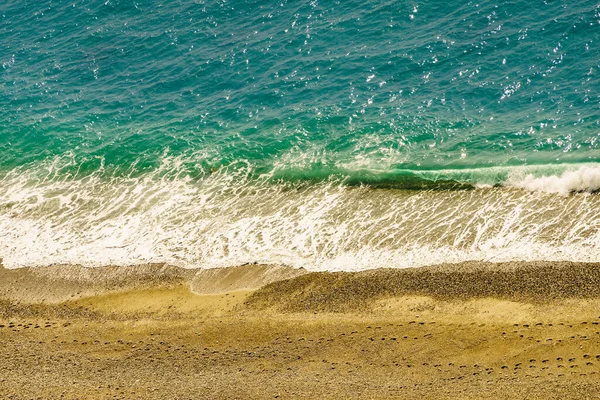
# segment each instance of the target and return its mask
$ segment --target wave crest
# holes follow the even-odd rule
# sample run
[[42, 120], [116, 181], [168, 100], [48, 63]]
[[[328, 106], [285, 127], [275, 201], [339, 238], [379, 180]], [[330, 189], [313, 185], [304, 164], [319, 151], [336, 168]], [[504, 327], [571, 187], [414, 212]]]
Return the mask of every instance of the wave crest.
[[600, 190], [600, 166], [582, 166], [575, 170], [567, 170], [558, 175], [541, 176], [537, 176], [531, 173], [524, 173], [518, 170], [512, 172], [506, 185], [532, 191], [536, 191], [560, 194], [565, 196], [575, 192], [585, 192], [592, 193]]

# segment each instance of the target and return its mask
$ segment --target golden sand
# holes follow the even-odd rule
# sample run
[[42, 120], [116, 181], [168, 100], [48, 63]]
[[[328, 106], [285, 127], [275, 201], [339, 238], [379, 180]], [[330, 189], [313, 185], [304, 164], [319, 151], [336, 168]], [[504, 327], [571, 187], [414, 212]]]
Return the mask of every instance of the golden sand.
[[162, 266], [133, 267], [129, 270], [99, 269], [90, 272], [76, 267], [49, 267], [44, 270], [0, 270], [0, 343], [0, 398], [22, 399], [95, 398], [149, 399], [346, 398], [474, 398], [597, 398], [600, 391], [600, 282], [596, 264], [545, 263], [480, 264], [474, 263], [407, 270], [380, 270], [357, 273], [309, 273], [277, 267], [246, 266], [231, 270], [204, 272], [201, 279], [197, 272]]

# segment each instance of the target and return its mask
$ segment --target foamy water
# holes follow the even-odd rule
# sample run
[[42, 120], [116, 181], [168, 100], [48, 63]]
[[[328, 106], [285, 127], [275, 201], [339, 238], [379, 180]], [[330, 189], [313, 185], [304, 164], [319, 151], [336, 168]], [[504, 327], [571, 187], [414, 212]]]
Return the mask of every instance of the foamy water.
[[587, 166], [573, 167], [559, 175], [541, 176], [520, 172], [514, 173], [509, 177], [508, 184], [515, 187], [533, 191], [539, 191], [549, 193], [557, 193], [565, 196], [575, 192], [597, 192], [600, 188], [600, 167], [595, 166]]
[[314, 183], [273, 183], [267, 180], [250, 179], [248, 170], [217, 172], [200, 180], [177, 174], [173, 165], [178, 160], [166, 159], [164, 169], [142, 177], [116, 177], [110, 180], [94, 175], [79, 179], [57, 180], [52, 166], [35, 174], [23, 170], [4, 176], [2, 185], [11, 189], [0, 194], [0, 254], [6, 267], [34, 266], [59, 263], [91, 265], [125, 265], [152, 262], [162, 262], [192, 268], [226, 267], [251, 262], [282, 264], [314, 270], [358, 270], [381, 267], [408, 267], [469, 260], [507, 261], [514, 260], [551, 260], [600, 261], [600, 196], [584, 193], [595, 190], [600, 167], [588, 165], [552, 176], [523, 175], [522, 181], [515, 181], [516, 171], [503, 187], [482, 187], [469, 190], [431, 190], [413, 191], [345, 185], [337, 181]]

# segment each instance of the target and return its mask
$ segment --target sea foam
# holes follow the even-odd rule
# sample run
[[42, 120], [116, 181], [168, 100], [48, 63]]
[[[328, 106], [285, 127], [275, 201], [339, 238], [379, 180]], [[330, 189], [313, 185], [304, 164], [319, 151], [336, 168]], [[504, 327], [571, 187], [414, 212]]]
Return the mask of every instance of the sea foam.
[[556, 175], [539, 176], [529, 173], [524, 173], [520, 169], [510, 174], [507, 184], [511, 186], [533, 191], [540, 191], [550, 193], [555, 193], [563, 195], [567, 195], [574, 192], [597, 192], [600, 188], [600, 166], [595, 165], [591, 166], [581, 166], [575, 169], [572, 167], [560, 174]]
[[[394, 190], [365, 186], [346, 186], [342, 181], [304, 182], [276, 182], [252, 177], [250, 164], [237, 163], [236, 169], [226, 167], [200, 179], [191, 179], [182, 169], [180, 160], [165, 155], [164, 166], [142, 176], [115, 176], [109, 179], [93, 174], [78, 178], [57, 179], [56, 169], [63, 164], [51, 163], [42, 167], [17, 169], [0, 179], [6, 190], [0, 194], [0, 254], [6, 267], [35, 266], [53, 264], [124, 265], [160, 262], [191, 268], [225, 267], [254, 262], [302, 267], [312, 270], [359, 270], [381, 267], [409, 267], [470, 260], [506, 261], [517, 260], [552, 260], [595, 261], [600, 259], [600, 218], [596, 211], [600, 205], [600, 196], [575, 193], [567, 197], [555, 194], [592, 190], [597, 169], [590, 165], [552, 176], [529, 177], [533, 172], [502, 187], [477, 188], [470, 190]], [[565, 182], [557, 186], [537, 184], [537, 182]], [[524, 182], [535, 182], [527, 187]]]

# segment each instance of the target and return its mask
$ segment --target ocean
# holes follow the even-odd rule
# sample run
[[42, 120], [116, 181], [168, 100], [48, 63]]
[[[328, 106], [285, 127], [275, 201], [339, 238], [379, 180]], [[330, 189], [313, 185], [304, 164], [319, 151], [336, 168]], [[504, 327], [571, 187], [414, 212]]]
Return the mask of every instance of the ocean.
[[191, 268], [227, 267], [247, 263], [281, 264], [313, 270], [359, 270], [381, 267], [412, 267], [447, 262], [537, 260], [600, 261], [600, 56], [600, 3], [589, 1], [315, 1], [179, 1], [121, 0], [94, 1], [4, 0], [0, 7], [0, 257], [7, 268], [56, 264], [125, 265], [161, 262]]

